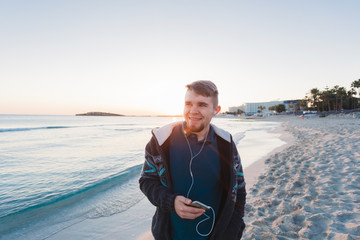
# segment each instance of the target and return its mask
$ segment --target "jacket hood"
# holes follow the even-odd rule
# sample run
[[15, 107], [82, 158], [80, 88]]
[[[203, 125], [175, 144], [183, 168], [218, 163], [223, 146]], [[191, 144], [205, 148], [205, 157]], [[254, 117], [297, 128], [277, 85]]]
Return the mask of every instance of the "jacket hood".
[[[160, 128], [156, 128], [152, 130], [152, 132], [157, 141], [160, 146], [169, 138], [175, 126], [180, 125], [184, 122], [182, 121], [177, 121], [179, 122], [174, 122], [166, 125]], [[228, 132], [222, 129], [217, 127], [213, 124], [209, 124], [213, 127], [215, 134], [222, 138], [226, 141], [230, 143], [231, 141], [231, 134]]]

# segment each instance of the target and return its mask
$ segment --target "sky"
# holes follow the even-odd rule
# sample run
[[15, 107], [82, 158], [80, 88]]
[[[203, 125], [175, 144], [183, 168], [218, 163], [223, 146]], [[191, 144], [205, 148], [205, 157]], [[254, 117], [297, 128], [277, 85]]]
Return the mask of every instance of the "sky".
[[185, 85], [197, 80], [212, 80], [219, 88], [219, 103], [226, 112], [228, 107], [241, 105], [247, 102], [261, 102], [279, 100], [301, 99], [314, 87], [321, 89], [337, 85], [350, 88], [352, 82], [360, 78], [360, 0], [308, 0], [298, 1], [280, 0], [224, 1], [202, 0], [169, 0], [165, 1], [141, 0], [56, 0], [10, 1], [0, 0], [0, 114], [45, 114], [70, 115], [92, 111], [99, 111], [130, 115], [147, 114], [182, 114], [185, 90]]

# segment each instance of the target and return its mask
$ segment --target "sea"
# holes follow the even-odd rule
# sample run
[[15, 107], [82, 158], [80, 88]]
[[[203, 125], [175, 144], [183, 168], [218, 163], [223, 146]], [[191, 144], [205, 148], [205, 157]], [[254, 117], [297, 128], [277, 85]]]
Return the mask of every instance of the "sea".
[[[58, 232], [87, 219], [103, 218], [126, 211], [145, 197], [139, 189], [138, 180], [144, 160], [144, 150], [146, 143], [151, 139], [151, 129], [176, 121], [183, 121], [182, 117], [156, 117], [56, 116], [22, 115], [0, 115], [0, 239], [30, 239], [46, 239]], [[216, 117], [211, 121], [217, 126], [230, 132], [237, 146], [245, 168], [260, 158], [265, 156], [275, 148], [285, 143], [279, 139], [280, 134], [273, 131], [282, 123], [269, 121], [244, 120], [234, 117]]]

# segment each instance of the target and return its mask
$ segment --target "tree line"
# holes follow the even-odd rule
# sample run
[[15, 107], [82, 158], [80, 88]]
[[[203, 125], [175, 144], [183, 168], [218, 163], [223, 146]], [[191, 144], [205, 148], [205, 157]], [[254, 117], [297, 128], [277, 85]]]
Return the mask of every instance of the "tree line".
[[[327, 111], [334, 111], [351, 110], [359, 108], [359, 98], [356, 97], [358, 92], [356, 90], [357, 88], [360, 96], [360, 79], [359, 79], [352, 82], [349, 91], [345, 87], [341, 87], [338, 85], [336, 85], [332, 88], [326, 87], [323, 91], [316, 88], [311, 89], [307, 96], [306, 96], [297, 103], [295, 104], [289, 104], [289, 108], [293, 110], [293, 112], [298, 112], [301, 110], [322, 112]], [[286, 108], [284, 104], [279, 104], [268, 109], [278, 112], [277, 113], [285, 112]], [[264, 109], [260, 105], [258, 113]]]
[[336, 85], [332, 88], [327, 87], [322, 91], [317, 88], [311, 89], [309, 94], [305, 98], [301, 100], [301, 107], [307, 110], [312, 110], [320, 112], [327, 111], [333, 111], [350, 110], [359, 108], [359, 98], [356, 97], [357, 93], [356, 89], [358, 89], [360, 96], [360, 79], [351, 82], [351, 87], [348, 91], [345, 87], [341, 87], [338, 85]]

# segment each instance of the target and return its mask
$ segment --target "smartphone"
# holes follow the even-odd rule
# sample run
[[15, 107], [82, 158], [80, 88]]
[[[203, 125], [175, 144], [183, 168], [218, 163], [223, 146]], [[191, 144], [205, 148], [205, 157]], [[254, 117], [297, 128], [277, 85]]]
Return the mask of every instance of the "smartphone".
[[211, 207], [204, 204], [198, 201], [193, 201], [192, 203], [187, 206], [190, 206], [203, 209], [206, 210], [210, 209]]

